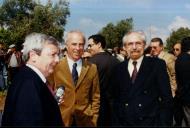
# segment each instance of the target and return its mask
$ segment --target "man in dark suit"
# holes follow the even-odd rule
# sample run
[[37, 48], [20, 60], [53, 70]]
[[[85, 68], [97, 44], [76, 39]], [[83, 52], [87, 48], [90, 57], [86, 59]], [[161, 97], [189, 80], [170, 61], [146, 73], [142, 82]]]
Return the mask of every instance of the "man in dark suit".
[[23, 50], [23, 55], [26, 61], [26, 65], [21, 68], [18, 73], [15, 77], [12, 84], [10, 85], [6, 99], [2, 121], [2, 126], [60, 126], [64, 126], [62, 120], [61, 115], [58, 104], [46, 83], [46, 78], [49, 74], [53, 72], [55, 65], [58, 63], [59, 59], [58, 55], [59, 51], [59, 42], [55, 39], [46, 35], [38, 33], [32, 33], [26, 37]]
[[[181, 126], [182, 120], [184, 121], [184, 125], [189, 127], [190, 125], [190, 77], [189, 79], [190, 73], [190, 37], [186, 37], [182, 39], [181, 46], [181, 54], [179, 54], [178, 59], [177, 57], [175, 68], [176, 72], [176, 76], [177, 84], [178, 88], [176, 94], [175, 99], [179, 105], [178, 104], [179, 108], [176, 108], [175, 115], [176, 123], [178, 123], [177, 126]], [[183, 111], [180, 111], [181, 110]]]
[[116, 67], [112, 73], [112, 76], [110, 80], [110, 92], [112, 99], [113, 110], [112, 117], [112, 122], [114, 126], [172, 126], [172, 96], [169, 79], [166, 68], [166, 65], [164, 61], [157, 58], [153, 58], [145, 56], [143, 56], [144, 50], [146, 44], [145, 37], [144, 33], [140, 32], [128, 32], [123, 38], [123, 42], [124, 48], [128, 52], [129, 58], [125, 61], [121, 63]]
[[89, 51], [91, 54], [93, 56], [89, 58], [89, 61], [97, 65], [98, 72], [99, 76], [100, 86], [100, 108], [98, 122], [98, 126], [109, 126], [111, 125], [110, 121], [110, 109], [109, 100], [107, 96], [108, 82], [111, 79], [109, 78], [112, 71], [113, 67], [119, 63], [119, 60], [115, 59], [117, 58], [113, 56], [104, 50], [106, 46], [106, 42], [104, 37], [102, 35], [98, 34], [95, 35], [91, 35], [88, 39], [88, 45]]

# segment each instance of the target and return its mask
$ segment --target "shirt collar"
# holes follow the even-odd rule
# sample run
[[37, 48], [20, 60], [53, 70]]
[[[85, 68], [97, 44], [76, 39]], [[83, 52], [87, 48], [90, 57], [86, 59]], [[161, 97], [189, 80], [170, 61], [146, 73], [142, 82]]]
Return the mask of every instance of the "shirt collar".
[[129, 63], [132, 63], [133, 61], [137, 61], [137, 64], [141, 64], [144, 57], [144, 55], [139, 58], [140, 59], [135, 60], [129, 59]]
[[37, 73], [40, 78], [41, 78], [44, 83], [46, 83], [46, 79], [44, 75], [43, 75], [39, 69], [32, 65], [28, 64], [25, 65], [27, 66], [33, 70], [33, 71]]
[[67, 56], [68, 64], [70, 65], [74, 65], [72, 64], [77, 63], [77, 67], [78, 66], [82, 64], [82, 59], [77, 60], [76, 62], [71, 59]]

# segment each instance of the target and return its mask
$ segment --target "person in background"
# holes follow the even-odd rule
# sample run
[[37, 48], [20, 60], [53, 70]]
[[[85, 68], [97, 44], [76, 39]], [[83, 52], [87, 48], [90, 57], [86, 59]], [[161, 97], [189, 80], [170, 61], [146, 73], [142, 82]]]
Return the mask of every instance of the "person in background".
[[126, 126], [132, 127], [134, 126], [145, 127], [172, 126], [172, 115], [173, 117], [172, 108], [172, 95], [170, 86], [169, 77], [167, 73], [166, 64], [163, 60], [156, 58], [144, 56], [144, 51], [146, 43], [146, 38], [145, 34], [141, 32], [134, 31], [128, 33], [124, 35], [123, 40], [123, 45], [128, 54], [129, 58], [125, 61], [116, 66], [113, 71], [109, 82], [109, 87], [111, 87], [109, 90], [112, 101], [112, 125], [121, 127]]
[[7, 62], [6, 62], [8, 66], [8, 79], [11, 83], [12, 82], [14, 77], [18, 71], [22, 64], [22, 56], [21, 52], [16, 50], [16, 46], [17, 45], [13, 44], [9, 46], [9, 49], [6, 55], [6, 58]]
[[11, 127], [17, 126], [24, 127], [28, 126], [35, 127], [42, 127], [44, 126], [49, 127], [64, 126], [58, 104], [50, 90], [47, 84], [46, 78], [53, 72], [54, 68], [59, 61], [59, 55], [58, 57], [59, 49], [59, 42], [55, 38], [39, 33], [32, 33], [27, 35], [25, 39], [23, 51], [23, 56], [27, 64], [20, 68], [17, 74], [14, 78], [11, 86], [9, 86], [7, 95], [4, 108], [4, 112], [2, 118], [2, 126]]
[[82, 57], [83, 59], [87, 60], [92, 56], [88, 48], [86, 49], [85, 49], [83, 54]]
[[111, 126], [111, 111], [109, 101], [107, 94], [108, 94], [107, 90], [109, 85], [108, 82], [110, 79], [110, 75], [114, 66], [115, 66], [120, 62], [116, 58], [105, 51], [106, 46], [106, 42], [104, 37], [103, 36], [99, 34], [94, 34], [96, 35], [92, 35], [88, 38], [88, 42], [89, 52], [90, 52], [92, 56], [89, 59], [89, 61], [95, 64], [96, 64], [98, 70], [100, 85], [100, 108], [98, 122], [98, 126]]
[[164, 60], [166, 63], [168, 75], [169, 75], [171, 88], [173, 98], [175, 95], [175, 93], [177, 89], [176, 79], [175, 68], [175, 60], [176, 60], [175, 56], [165, 51], [164, 52], [164, 47], [162, 39], [158, 37], [154, 37], [156, 38], [152, 38], [150, 43], [151, 51], [151, 56], [153, 57], [157, 57]]
[[5, 59], [6, 53], [4, 49], [4, 44], [0, 42], [0, 91], [2, 91], [6, 89], [6, 78], [5, 78], [7, 74], [6, 66], [5, 63]]
[[121, 62], [127, 59], [127, 52], [122, 48], [124, 47], [120, 47], [119, 49], [118, 47], [118, 54], [116, 56], [117, 59]]
[[145, 56], [151, 56], [151, 47], [149, 46], [145, 48], [144, 53]]
[[182, 39], [181, 46], [181, 54], [179, 54], [175, 63], [176, 77], [178, 87], [175, 98], [177, 102], [178, 106], [178, 108], [174, 116], [176, 122], [175, 126], [181, 126], [190, 127], [190, 77], [189, 79], [190, 73], [190, 37], [186, 37]]
[[173, 48], [173, 52], [176, 57], [178, 57], [178, 56], [181, 52], [181, 43], [177, 42], [179, 43], [174, 44]]
[[58, 65], [56, 66], [55, 70], [51, 76], [49, 77], [49, 81], [53, 88], [58, 88], [61, 86], [65, 86], [64, 102], [60, 104], [61, 114], [62, 112], [62, 117], [66, 127], [74, 126], [87, 127], [93, 127], [97, 126], [97, 120], [99, 115], [100, 99], [99, 81], [97, 68], [96, 65], [89, 62], [83, 59], [82, 60], [82, 56], [84, 51], [85, 42], [85, 38], [84, 34], [80, 31], [75, 30], [67, 33], [65, 41], [66, 45], [67, 53], [66, 57], [62, 58]]

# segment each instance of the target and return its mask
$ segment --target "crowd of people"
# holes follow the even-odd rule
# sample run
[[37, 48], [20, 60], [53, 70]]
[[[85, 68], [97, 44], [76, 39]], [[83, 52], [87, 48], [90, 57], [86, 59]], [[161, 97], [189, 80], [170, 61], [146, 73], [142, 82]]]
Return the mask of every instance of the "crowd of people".
[[[2, 126], [54, 126], [69, 127], [82, 126], [86, 127], [109, 126], [140, 126], [144, 127], [149, 126], [190, 126], [190, 78], [190, 37], [186, 37], [179, 42], [175, 43], [172, 51], [168, 52], [164, 49], [164, 45], [162, 39], [158, 37], [152, 38], [148, 46], [146, 40], [146, 35], [142, 32], [135, 31], [129, 32], [124, 35], [122, 40], [123, 44], [122, 48], [107, 49], [105, 38], [100, 34], [95, 34], [88, 37], [86, 42], [86, 36], [80, 31], [74, 30], [67, 33], [65, 39], [65, 49], [60, 49], [58, 41], [53, 37], [40, 33], [32, 33], [26, 36], [23, 46], [22, 52], [15, 51], [15, 45], [8, 46], [11, 50], [7, 52], [0, 52], [4, 58], [0, 61], [8, 70], [8, 74], [10, 83], [8, 90], [2, 117]], [[62, 92], [58, 91], [63, 86]], [[60, 96], [59, 100], [56, 99]]]

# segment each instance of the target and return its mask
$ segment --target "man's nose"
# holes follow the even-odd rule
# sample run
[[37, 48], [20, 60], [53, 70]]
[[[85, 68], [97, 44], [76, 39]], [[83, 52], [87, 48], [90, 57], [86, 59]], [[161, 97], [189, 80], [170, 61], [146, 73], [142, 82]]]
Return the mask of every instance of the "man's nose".
[[136, 43], [133, 43], [132, 48], [134, 49], [138, 48], [137, 47]]
[[57, 54], [55, 57], [55, 62], [58, 63], [60, 59], [60, 58]]

